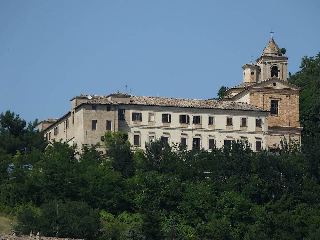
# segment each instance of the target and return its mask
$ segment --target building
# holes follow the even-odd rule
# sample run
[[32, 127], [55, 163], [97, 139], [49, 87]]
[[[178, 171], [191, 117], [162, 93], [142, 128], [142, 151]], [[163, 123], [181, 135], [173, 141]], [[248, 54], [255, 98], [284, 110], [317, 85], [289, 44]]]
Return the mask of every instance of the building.
[[92, 145], [103, 141], [102, 137], [106, 131], [123, 131], [128, 133], [129, 140], [134, 147], [144, 148], [146, 143], [159, 139], [169, 143], [180, 143], [190, 149], [198, 148], [211, 149], [215, 147], [230, 146], [233, 140], [240, 140], [247, 141], [255, 151], [276, 148], [284, 137], [300, 140], [301, 129], [299, 122], [299, 88], [287, 82], [287, 57], [283, 56], [272, 37], [256, 64], [250, 63], [243, 66], [243, 83], [227, 90], [227, 98], [220, 101], [216, 100], [204, 100], [133, 96], [119, 92], [104, 96], [90, 95], [80, 95], [71, 99], [71, 110], [59, 119], [49, 119], [42, 121], [39, 125], [39, 130], [43, 130], [46, 137], [50, 142], [52, 139], [65, 141], [71, 144], [76, 144], [80, 147]]
[[287, 70], [288, 58], [282, 54], [279, 48], [272, 37], [263, 51], [261, 56], [256, 61], [256, 65], [251, 62], [243, 66], [243, 83], [240, 84], [227, 90], [227, 96], [224, 100], [247, 103], [269, 111], [268, 126], [267, 148], [270, 149], [277, 147], [281, 139], [286, 138], [287, 140], [294, 139], [301, 143], [301, 129], [299, 119], [299, 96], [300, 88], [287, 82]]

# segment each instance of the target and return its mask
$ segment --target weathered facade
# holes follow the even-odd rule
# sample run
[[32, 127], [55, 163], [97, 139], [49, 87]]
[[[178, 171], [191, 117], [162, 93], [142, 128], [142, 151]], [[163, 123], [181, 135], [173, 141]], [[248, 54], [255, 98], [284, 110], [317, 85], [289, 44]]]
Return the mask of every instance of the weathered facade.
[[71, 144], [76, 144], [80, 147], [95, 144], [102, 141], [102, 137], [106, 131], [123, 131], [128, 133], [129, 140], [134, 147], [144, 148], [146, 143], [159, 139], [169, 143], [178, 143], [186, 145], [188, 149], [197, 148], [211, 149], [215, 146], [219, 148], [225, 145], [231, 145], [232, 140], [239, 140], [248, 141], [254, 151], [277, 148], [284, 137], [288, 139], [293, 138], [300, 141], [299, 106], [299, 88], [287, 82], [287, 57], [283, 56], [272, 38], [271, 38], [261, 57], [257, 60], [257, 64], [249, 63], [243, 66], [243, 83], [227, 90], [228, 96], [221, 101], [213, 100], [204, 100], [132, 96], [128, 94], [116, 93], [105, 96], [80, 95], [71, 99], [71, 110], [61, 118], [56, 120], [51, 119], [40, 122], [39, 129], [44, 131], [46, 137], [50, 142], [52, 139], [65, 141]]
[[272, 37], [263, 51], [262, 56], [256, 60], [257, 64], [249, 63], [243, 66], [243, 83], [232, 88], [228, 89], [225, 100], [230, 101], [242, 102], [257, 106], [265, 110], [269, 110], [268, 124], [268, 131], [267, 144], [269, 149], [276, 148], [281, 140], [285, 137], [287, 140], [294, 139], [301, 143], [301, 129], [299, 119], [299, 94], [300, 88], [287, 82], [287, 66], [288, 58], [282, 54], [279, 48], [275, 43]]
[[180, 143], [187, 146], [188, 149], [197, 148], [211, 149], [215, 146], [220, 148], [224, 145], [230, 145], [232, 140], [247, 140], [255, 150], [259, 150], [266, 147], [268, 127], [268, 112], [254, 106], [244, 103], [228, 102], [224, 101], [208, 100], [179, 99], [155, 97], [141, 97], [120, 93], [115, 93], [107, 96], [97, 96], [83, 95], [77, 96], [71, 100], [71, 111], [58, 120], [44, 131], [47, 139], [63, 140], [71, 144], [76, 144], [79, 146], [89, 146], [102, 141], [102, 137], [106, 131], [121, 131], [128, 132], [129, 136], [129, 140], [134, 147], [139, 147], [144, 148], [145, 144], [157, 139], [161, 139], [169, 143]]

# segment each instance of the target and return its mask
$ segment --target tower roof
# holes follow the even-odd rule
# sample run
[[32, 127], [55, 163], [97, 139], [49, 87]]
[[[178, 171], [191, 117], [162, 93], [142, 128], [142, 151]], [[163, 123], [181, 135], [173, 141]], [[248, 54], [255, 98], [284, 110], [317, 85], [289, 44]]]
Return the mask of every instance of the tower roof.
[[262, 55], [263, 56], [280, 56], [282, 55], [280, 50], [276, 43], [275, 42], [273, 38], [274, 37], [271, 37], [268, 44], [264, 49]]

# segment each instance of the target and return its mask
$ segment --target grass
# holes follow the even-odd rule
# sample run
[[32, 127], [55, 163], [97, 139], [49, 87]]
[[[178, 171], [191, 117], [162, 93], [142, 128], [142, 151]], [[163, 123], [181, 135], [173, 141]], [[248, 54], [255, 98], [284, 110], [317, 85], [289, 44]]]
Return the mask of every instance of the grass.
[[[0, 233], [5, 233], [9, 234], [11, 233], [11, 229], [12, 227], [13, 226], [16, 225], [16, 221], [9, 218], [8, 217], [0, 216]], [[11, 227], [11, 222], [12, 224], [12, 225]]]

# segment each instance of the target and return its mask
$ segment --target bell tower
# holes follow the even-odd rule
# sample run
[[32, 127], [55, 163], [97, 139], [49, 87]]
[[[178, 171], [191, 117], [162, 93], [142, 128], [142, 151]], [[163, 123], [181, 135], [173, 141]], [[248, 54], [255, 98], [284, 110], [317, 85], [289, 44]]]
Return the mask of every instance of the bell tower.
[[260, 74], [258, 82], [264, 81], [270, 78], [278, 78], [281, 80], [287, 81], [287, 69], [288, 57], [282, 55], [282, 54], [279, 48], [275, 42], [272, 36], [271, 37], [268, 44], [264, 49], [261, 56], [256, 60], [257, 64], [260, 68], [261, 73]]

